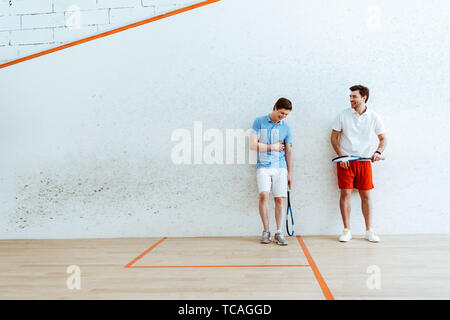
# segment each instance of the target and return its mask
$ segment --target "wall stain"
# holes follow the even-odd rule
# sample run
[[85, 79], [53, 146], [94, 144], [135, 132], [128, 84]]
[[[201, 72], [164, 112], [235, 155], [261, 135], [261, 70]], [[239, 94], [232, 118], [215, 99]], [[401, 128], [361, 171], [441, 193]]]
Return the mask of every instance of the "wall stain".
[[60, 168], [41, 168], [37, 174], [19, 177], [16, 198], [16, 210], [12, 221], [20, 230], [36, 224], [41, 226], [56, 222], [70, 222], [111, 223], [120, 218], [165, 215], [182, 219], [194, 217], [200, 211], [215, 214], [227, 214], [231, 211], [253, 210], [257, 212], [257, 192], [254, 166], [207, 165], [203, 166], [190, 165], [178, 166], [166, 161], [136, 161], [130, 162], [126, 155], [108, 160], [72, 163]]

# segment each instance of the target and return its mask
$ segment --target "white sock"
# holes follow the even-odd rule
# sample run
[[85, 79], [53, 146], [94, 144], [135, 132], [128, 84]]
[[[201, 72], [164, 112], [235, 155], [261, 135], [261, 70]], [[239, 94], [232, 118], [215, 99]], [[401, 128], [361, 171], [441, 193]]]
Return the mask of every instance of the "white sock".
[[282, 230], [276, 230], [276, 233], [281, 234], [282, 232]]

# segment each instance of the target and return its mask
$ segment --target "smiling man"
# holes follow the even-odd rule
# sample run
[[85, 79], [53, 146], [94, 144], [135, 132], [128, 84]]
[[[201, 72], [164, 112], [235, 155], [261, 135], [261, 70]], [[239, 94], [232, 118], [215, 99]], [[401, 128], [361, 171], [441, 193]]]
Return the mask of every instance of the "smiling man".
[[264, 229], [262, 235], [260, 242], [265, 244], [271, 242], [269, 227], [269, 208], [268, 204], [271, 187], [275, 203], [275, 214], [277, 230], [274, 236], [274, 241], [280, 245], [287, 245], [288, 243], [284, 236], [282, 229], [282, 223], [285, 218], [284, 202], [287, 196], [287, 188], [291, 189], [292, 179], [293, 158], [292, 153], [292, 139], [291, 130], [285, 119], [292, 110], [292, 104], [287, 98], [280, 98], [274, 105], [272, 113], [256, 118], [252, 127], [252, 132], [250, 136], [250, 149], [258, 151], [257, 164], [257, 180], [259, 195], [259, 210]]
[[[366, 239], [372, 242], [377, 242], [380, 240], [372, 228], [371, 222], [372, 214], [372, 209], [370, 197], [370, 190], [374, 188], [372, 180], [372, 170], [371, 163], [381, 159], [381, 155], [386, 146], [385, 128], [379, 116], [372, 110], [368, 108], [366, 104], [369, 98], [369, 89], [361, 85], [356, 85], [349, 88], [351, 92], [350, 99], [351, 108], [347, 108], [338, 116], [333, 124], [331, 136], [331, 144], [338, 156], [352, 155], [370, 158], [372, 158], [372, 161], [354, 161], [337, 163], [337, 170], [338, 184], [340, 191], [340, 209], [344, 227], [343, 232], [339, 238], [339, 241], [346, 242], [352, 239], [350, 228], [351, 196], [353, 188], [358, 189], [360, 195], [362, 212], [365, 220], [366, 230]], [[379, 140], [378, 148], [374, 149], [371, 143], [371, 138], [375, 134]]]

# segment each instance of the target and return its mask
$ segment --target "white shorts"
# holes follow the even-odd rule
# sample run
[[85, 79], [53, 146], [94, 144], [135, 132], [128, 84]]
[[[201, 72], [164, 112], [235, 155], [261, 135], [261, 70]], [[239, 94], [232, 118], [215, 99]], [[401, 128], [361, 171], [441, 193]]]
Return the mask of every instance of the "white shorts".
[[288, 190], [287, 181], [287, 173], [288, 173], [286, 168], [258, 168], [257, 171], [257, 181], [259, 193], [264, 192], [270, 192], [272, 186], [273, 197], [287, 197], [287, 188]]

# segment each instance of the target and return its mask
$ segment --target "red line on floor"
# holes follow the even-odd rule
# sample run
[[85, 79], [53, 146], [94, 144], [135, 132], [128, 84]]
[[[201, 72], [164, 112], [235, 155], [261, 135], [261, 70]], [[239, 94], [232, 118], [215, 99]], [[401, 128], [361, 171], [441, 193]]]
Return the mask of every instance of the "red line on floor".
[[326, 299], [327, 300], [335, 300], [324, 279], [320, 273], [312, 257], [302, 239], [301, 236], [296, 236], [299, 243], [303, 251], [303, 252], [307, 259], [309, 264], [310, 265], [317, 280], [319, 284]]
[[166, 239], [168, 238], [166, 237], [164, 237], [161, 239], [160, 240], [145, 251], [142, 253], [137, 257], [126, 265], [124, 268], [136, 268], [131, 266], [144, 256], [152, 250]]
[[246, 267], [250, 268], [255, 267], [311, 267], [308, 265], [194, 265], [190, 266], [132, 266], [127, 268], [224, 268], [243, 267], [247, 268]]

